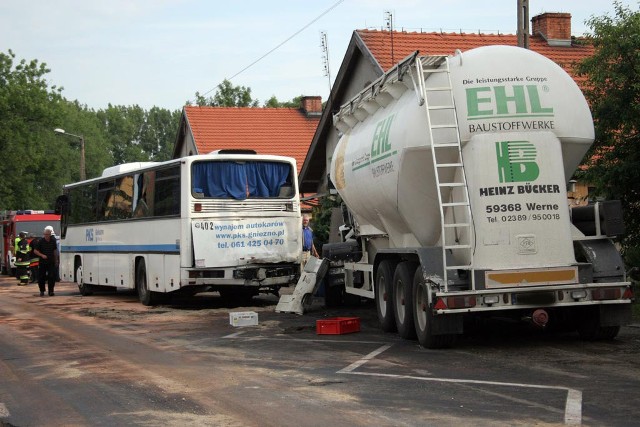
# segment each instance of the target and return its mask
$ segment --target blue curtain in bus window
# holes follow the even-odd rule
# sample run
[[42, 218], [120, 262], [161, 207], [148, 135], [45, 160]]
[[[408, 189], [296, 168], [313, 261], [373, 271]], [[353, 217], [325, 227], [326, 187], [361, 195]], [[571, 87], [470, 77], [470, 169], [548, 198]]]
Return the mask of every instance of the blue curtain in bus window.
[[245, 199], [247, 195], [246, 173], [242, 164], [226, 162], [199, 162], [193, 164], [192, 169], [193, 176], [192, 181], [194, 191], [203, 193], [204, 197], [223, 198]]
[[193, 192], [202, 193], [204, 197], [221, 198], [232, 198], [242, 200], [248, 197], [277, 197], [281, 186], [286, 182], [290, 172], [289, 164], [279, 163], [249, 162], [245, 163], [225, 162], [197, 162], [192, 165], [192, 178]]
[[278, 197], [281, 186], [287, 181], [290, 170], [290, 165], [283, 163], [273, 163], [258, 162], [254, 163], [247, 163], [246, 166], [249, 192], [251, 197]]

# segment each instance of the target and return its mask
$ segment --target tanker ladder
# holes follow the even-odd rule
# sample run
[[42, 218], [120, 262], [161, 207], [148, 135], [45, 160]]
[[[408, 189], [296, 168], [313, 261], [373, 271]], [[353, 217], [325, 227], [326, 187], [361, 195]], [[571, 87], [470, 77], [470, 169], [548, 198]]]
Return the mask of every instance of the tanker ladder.
[[425, 106], [428, 130], [431, 143], [431, 150], [438, 196], [441, 226], [441, 240], [443, 264], [443, 277], [444, 291], [448, 292], [450, 276], [458, 270], [466, 270], [471, 288], [475, 291], [475, 282], [473, 266], [473, 237], [472, 220], [467, 182], [463, 165], [461, 145], [448, 57], [444, 55], [416, 57], [417, 85], [416, 90], [420, 104]]

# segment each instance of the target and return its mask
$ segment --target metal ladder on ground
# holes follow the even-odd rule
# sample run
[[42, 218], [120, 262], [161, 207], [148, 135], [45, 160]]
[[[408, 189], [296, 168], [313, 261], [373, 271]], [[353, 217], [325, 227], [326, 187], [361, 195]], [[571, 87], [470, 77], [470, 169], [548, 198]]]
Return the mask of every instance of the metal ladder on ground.
[[[456, 113], [448, 56], [437, 55], [416, 57], [416, 65], [419, 95], [426, 110], [428, 131], [431, 143], [431, 150], [436, 182], [440, 212], [444, 291], [448, 291], [448, 279], [455, 270], [467, 270], [471, 288], [475, 290], [474, 270], [473, 272], [472, 222], [468, 188], [462, 158], [460, 135]], [[459, 259], [468, 260], [468, 264], [455, 263]]]

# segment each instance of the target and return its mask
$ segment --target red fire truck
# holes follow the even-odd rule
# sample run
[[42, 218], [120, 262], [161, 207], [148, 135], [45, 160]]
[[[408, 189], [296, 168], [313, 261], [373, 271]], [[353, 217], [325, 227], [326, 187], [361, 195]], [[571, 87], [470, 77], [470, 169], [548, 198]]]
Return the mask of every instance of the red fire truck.
[[2, 251], [1, 268], [2, 274], [9, 274], [15, 276], [15, 258], [14, 249], [15, 237], [22, 231], [26, 232], [29, 238], [37, 237], [41, 237], [46, 226], [51, 225], [58, 237], [60, 230], [60, 215], [56, 214], [53, 210], [21, 210], [17, 211], [4, 211], [0, 212], [0, 227], [2, 236], [1, 253]]

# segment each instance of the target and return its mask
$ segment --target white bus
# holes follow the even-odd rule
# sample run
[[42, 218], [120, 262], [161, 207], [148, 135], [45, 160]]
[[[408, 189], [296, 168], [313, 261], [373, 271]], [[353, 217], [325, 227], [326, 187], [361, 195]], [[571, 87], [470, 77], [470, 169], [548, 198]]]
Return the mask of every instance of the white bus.
[[145, 305], [159, 304], [178, 291], [191, 295], [205, 291], [219, 291], [222, 296], [247, 302], [259, 292], [276, 292], [281, 287], [295, 283], [300, 273], [302, 241], [300, 204], [295, 160], [289, 157], [261, 155], [245, 151], [221, 150], [210, 154], [191, 156], [164, 162], [129, 163], [105, 169], [101, 177], [63, 186], [63, 194], [58, 198], [57, 206], [61, 214], [61, 252], [60, 271], [62, 280], [76, 282], [83, 296], [103, 287], [137, 290], [140, 301]]

